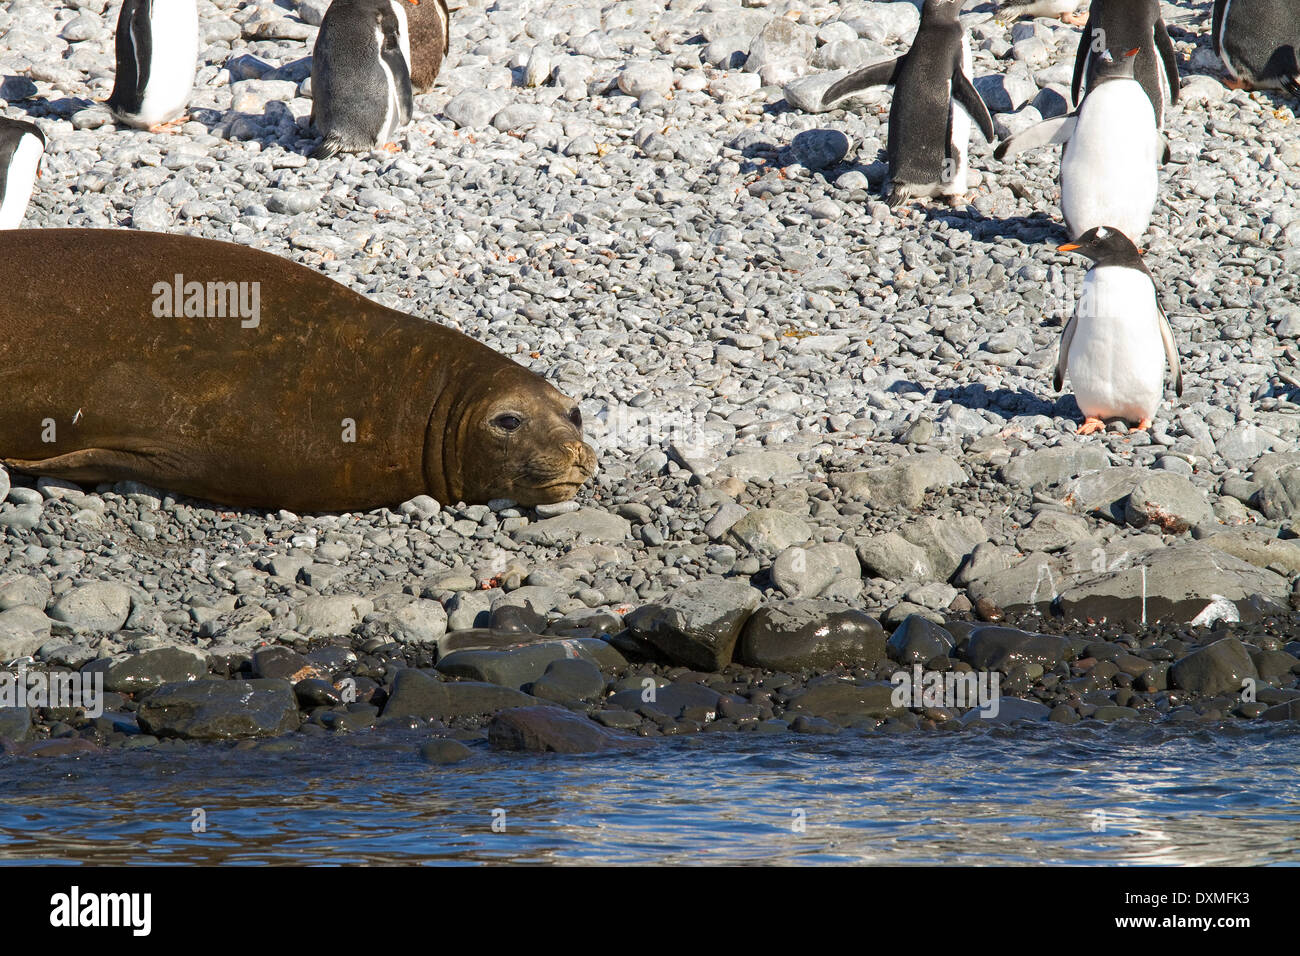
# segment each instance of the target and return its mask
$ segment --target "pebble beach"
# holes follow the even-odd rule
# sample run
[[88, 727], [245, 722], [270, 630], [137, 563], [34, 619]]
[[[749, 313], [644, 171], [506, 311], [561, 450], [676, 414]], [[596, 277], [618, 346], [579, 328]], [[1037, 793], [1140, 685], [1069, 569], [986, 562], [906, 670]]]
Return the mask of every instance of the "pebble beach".
[[[1208, 40], [1210, 3], [1162, 4], [1182, 74], [1181, 100], [1165, 114], [1171, 154], [1144, 249], [1181, 355], [1184, 395], [1168, 392], [1150, 433], [1116, 427], [1083, 438], [1074, 398], [1051, 387], [1061, 329], [1075, 307], [1086, 266], [1063, 252], [1055, 150], [1028, 151], [1003, 164], [975, 133], [970, 203], [889, 210], [880, 195], [890, 90], [877, 88], [823, 113], [819, 94], [846, 70], [905, 51], [920, 17], [911, 3], [493, 1], [452, 8], [449, 59], [392, 150], [311, 160], [310, 52], [326, 1], [200, 2], [199, 69], [188, 122], [164, 135], [117, 127], [99, 102], [112, 90], [115, 4], [14, 1], [0, 11], [0, 112], [38, 122], [50, 144], [24, 228], [94, 227], [179, 232], [245, 244], [302, 263], [385, 305], [454, 327], [534, 370], [578, 402], [600, 469], [574, 501], [534, 508], [414, 500], [361, 515], [236, 512], [131, 483], [91, 488], [0, 473], [0, 657], [38, 671], [104, 675], [104, 714], [43, 707], [0, 710], [5, 751], [29, 757], [210, 746], [207, 741], [413, 730], [432, 764], [481, 759], [484, 749], [577, 752], [651, 747], [655, 738], [705, 733], [838, 734], [958, 731], [1030, 723], [1194, 722], [1209, 728], [1300, 719], [1300, 539], [1300, 398], [1300, 151], [1293, 101], [1227, 89]], [[962, 18], [972, 41], [975, 81], [1002, 138], [1066, 111], [1078, 29], [1048, 18], [997, 23], [992, 4], [969, 3]], [[1001, 675], [998, 715], [937, 704], [897, 705], [892, 678], [915, 665], [937, 673]]]

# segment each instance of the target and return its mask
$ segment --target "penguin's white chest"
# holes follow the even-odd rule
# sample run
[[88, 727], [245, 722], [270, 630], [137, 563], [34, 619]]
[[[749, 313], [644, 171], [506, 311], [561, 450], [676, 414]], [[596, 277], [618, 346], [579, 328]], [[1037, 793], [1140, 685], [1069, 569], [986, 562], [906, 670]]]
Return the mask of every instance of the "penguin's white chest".
[[198, 20], [195, 0], [154, 0], [150, 21], [151, 42], [148, 83], [145, 89], [139, 114], [140, 121], [148, 125], [163, 123], [179, 116], [187, 106], [194, 84], [198, 50]]
[[24, 133], [10, 159], [4, 181], [0, 186], [0, 230], [17, 228], [24, 215], [32, 194], [41, 158], [44, 151], [37, 137]]
[[1139, 83], [1133, 80], [1110, 80], [1099, 85], [1087, 95], [1061, 161], [1062, 211], [1074, 239], [1096, 226], [1115, 227], [1137, 244], [1146, 230], [1157, 198], [1159, 136], [1151, 103]]
[[1154, 287], [1143, 271], [1119, 266], [1098, 266], [1087, 272], [1076, 314], [1076, 327], [1068, 355], [1068, 377], [1079, 407], [1088, 418], [1119, 418], [1134, 422], [1153, 417], [1163, 393], [1165, 358]]

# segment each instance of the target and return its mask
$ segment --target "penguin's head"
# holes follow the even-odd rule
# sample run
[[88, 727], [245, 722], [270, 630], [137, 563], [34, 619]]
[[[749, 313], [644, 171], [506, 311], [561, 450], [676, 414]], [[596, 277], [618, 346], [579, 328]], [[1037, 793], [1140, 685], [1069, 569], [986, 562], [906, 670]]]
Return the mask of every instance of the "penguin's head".
[[1096, 262], [1128, 260], [1136, 260], [1141, 252], [1124, 233], [1115, 227], [1105, 226], [1098, 226], [1087, 231], [1076, 240], [1058, 247], [1059, 252], [1077, 252]]
[[960, 14], [964, 0], [924, 0], [921, 14], [923, 19], [935, 17], [948, 20], [956, 20]]
[[1115, 55], [1109, 50], [1102, 51], [1097, 58], [1097, 71], [1095, 83], [1111, 79], [1133, 79], [1135, 75], [1136, 56], [1140, 52], [1140, 48], [1134, 48]]

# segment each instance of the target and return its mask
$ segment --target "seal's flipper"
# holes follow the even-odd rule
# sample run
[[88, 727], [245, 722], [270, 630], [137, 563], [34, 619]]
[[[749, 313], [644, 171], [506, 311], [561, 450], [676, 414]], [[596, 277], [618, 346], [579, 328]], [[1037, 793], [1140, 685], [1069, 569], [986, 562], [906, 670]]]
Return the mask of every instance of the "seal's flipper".
[[1077, 124], [1077, 115], [1062, 116], [1043, 121], [1000, 143], [994, 153], [995, 159], [1002, 160], [1026, 150], [1049, 144], [1063, 144], [1069, 140]]
[[5, 459], [4, 464], [16, 471], [46, 477], [53, 477], [84, 484], [125, 481], [125, 476], [140, 476], [134, 479], [156, 484], [161, 474], [164, 485], [167, 477], [178, 477], [182, 474], [181, 457], [168, 448], [143, 446], [138, 449], [130, 450], [103, 448], [89, 448], [50, 458], [34, 460]]
[[1162, 60], [1167, 79], [1170, 92], [1170, 103], [1178, 102], [1180, 90], [1180, 81], [1174, 49], [1167, 29], [1162, 18], [1157, 17], [1154, 29], [1154, 37], [1156, 48]]
[[952, 96], [959, 106], [964, 109], [978, 126], [988, 143], [995, 139], [993, 123], [986, 104], [971, 82], [962, 71], [959, 63], [952, 77]]
[[822, 94], [822, 105], [829, 104], [850, 94], [876, 85], [893, 85], [904, 57], [899, 57], [892, 60], [888, 60], [869, 65], [845, 77], [833, 84]]
[[1058, 359], [1054, 379], [1054, 388], [1058, 393], [1062, 390], [1068, 365], [1068, 353], [1078, 324], [1077, 313], [1071, 316], [1064, 329], [1058, 351]]

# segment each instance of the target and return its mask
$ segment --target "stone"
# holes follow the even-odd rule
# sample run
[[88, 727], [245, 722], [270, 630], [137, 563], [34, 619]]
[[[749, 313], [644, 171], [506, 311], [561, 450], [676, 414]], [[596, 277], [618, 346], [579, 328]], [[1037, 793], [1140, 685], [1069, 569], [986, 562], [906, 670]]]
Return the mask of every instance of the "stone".
[[1198, 695], [1240, 694], [1245, 679], [1259, 679], [1259, 674], [1246, 648], [1238, 638], [1231, 637], [1218, 640], [1189, 654], [1169, 667], [1170, 685]]
[[156, 648], [137, 653], [95, 660], [83, 667], [82, 672], [86, 674], [103, 673], [105, 691], [119, 693], [135, 693], [152, 690], [166, 684], [194, 681], [208, 674], [207, 655], [195, 648], [173, 647]]
[[585, 638], [581, 639], [549, 640], [504, 650], [455, 650], [440, 658], [436, 669], [445, 676], [490, 683], [518, 689], [540, 679], [554, 662], [570, 658], [585, 661], [598, 668], [616, 669], [627, 666], [627, 660], [613, 646], [599, 639]]
[[205, 680], [164, 684], [141, 699], [136, 717], [142, 730], [157, 737], [177, 737], [185, 739], [216, 740], [280, 735], [297, 729], [300, 719], [296, 698], [292, 686], [286, 680]]
[[949, 656], [957, 643], [945, 628], [919, 615], [908, 615], [899, 625], [889, 639], [887, 645], [890, 658], [903, 665], [918, 663], [924, 664], [936, 658]]
[[907, 456], [890, 465], [858, 472], [851, 472], [830, 476], [829, 483], [851, 497], [862, 499], [882, 508], [906, 508], [914, 510], [921, 507], [926, 492], [946, 488], [966, 482], [967, 476], [961, 466], [951, 457], [938, 453], [926, 453]]
[[760, 508], [749, 512], [731, 526], [726, 534], [726, 541], [737, 548], [766, 555], [775, 555], [786, 548], [806, 542], [812, 537], [812, 530], [806, 521], [795, 515], [773, 508]]
[[1204, 494], [1185, 477], [1170, 473], [1153, 473], [1138, 483], [1129, 495], [1125, 507], [1125, 518], [1131, 526], [1139, 528], [1154, 525], [1167, 534], [1181, 535], [1198, 525], [1215, 521], [1214, 513]]
[[839, 680], [826, 680], [809, 684], [807, 688], [795, 694], [789, 701], [787, 712], [803, 712], [843, 724], [860, 717], [881, 718], [900, 715], [905, 710], [893, 703], [893, 686], [886, 682], [871, 682], [860, 684]]
[[599, 667], [583, 659], [566, 658], [551, 662], [542, 677], [532, 683], [528, 692], [540, 699], [558, 702], [580, 701], [598, 698], [603, 693], [606, 681]]
[[828, 601], [808, 600], [793, 600], [765, 607], [754, 613], [746, 623], [735, 656], [740, 663], [771, 670], [828, 670], [840, 664], [852, 667], [872, 668], [885, 657], [885, 633], [879, 622], [861, 611]]
[[1013, 458], [999, 469], [999, 473], [1002, 480], [1015, 487], [1026, 488], [1038, 485], [1053, 485], [1086, 472], [1100, 469], [1109, 465], [1109, 458], [1105, 450], [1097, 444], [1066, 444], [1023, 453]]
[[297, 631], [311, 637], [333, 637], [346, 635], [368, 615], [374, 611], [373, 601], [354, 595], [312, 596], [303, 601], [297, 610]]
[[620, 707], [630, 711], [647, 710], [677, 719], [686, 710], [700, 710], [716, 714], [722, 697], [718, 692], [702, 685], [680, 681], [670, 682], [661, 686], [649, 679], [652, 685], [639, 689], [630, 689], [619, 691], [609, 697], [606, 703], [612, 707]]
[[459, 741], [446, 738], [437, 738], [421, 744], [420, 751], [421, 758], [427, 763], [434, 765], [448, 765], [461, 762], [472, 757], [471, 749]]
[[849, 544], [838, 542], [829, 542], [807, 548], [797, 546], [785, 549], [774, 560], [771, 571], [772, 583], [786, 596], [792, 598], [809, 598], [818, 596], [837, 578], [860, 579], [861, 567], [855, 548]]
[[514, 532], [513, 537], [518, 542], [554, 547], [572, 543], [621, 543], [631, 537], [631, 525], [628, 520], [617, 515], [596, 508], [582, 508], [576, 511], [532, 523]]
[[761, 601], [760, 592], [743, 582], [731, 580], [706, 580], [690, 583], [676, 590], [663, 601], [638, 608], [624, 618], [627, 626], [635, 635], [647, 641], [675, 663], [706, 671], [719, 671], [730, 661], [737, 640], [745, 622]]
[[1007, 673], [1024, 664], [1037, 664], [1047, 671], [1067, 658], [1069, 643], [1062, 638], [1030, 633], [1006, 626], [992, 625], [978, 628], [971, 633], [962, 656], [977, 671], [999, 671]]
[[445, 720], [460, 717], [471, 717], [494, 713], [507, 708], [533, 705], [539, 703], [536, 699], [517, 690], [488, 683], [461, 681], [439, 681], [424, 671], [412, 668], [404, 668], [395, 675], [392, 689], [383, 710], [383, 717], [417, 717], [428, 720], [434, 719]]
[[125, 586], [111, 582], [97, 581], [76, 587], [59, 597], [48, 612], [52, 619], [68, 624], [75, 633], [112, 632], [121, 629], [131, 610], [131, 593]]
[[489, 745], [498, 750], [571, 754], [618, 750], [643, 749], [652, 745], [650, 741], [637, 737], [620, 734], [600, 726], [584, 716], [554, 707], [523, 707], [505, 710], [495, 715], [488, 727]]

